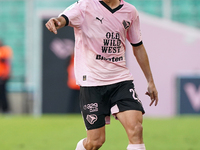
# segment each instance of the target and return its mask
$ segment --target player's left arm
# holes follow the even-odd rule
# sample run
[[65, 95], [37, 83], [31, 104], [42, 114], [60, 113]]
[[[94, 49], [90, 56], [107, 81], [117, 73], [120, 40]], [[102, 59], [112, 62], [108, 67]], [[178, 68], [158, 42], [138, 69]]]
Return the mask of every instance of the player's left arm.
[[147, 56], [146, 50], [143, 44], [142, 44], [138, 46], [133, 46], [133, 52], [135, 56], [137, 61], [141, 68], [147, 80], [148, 84], [148, 92], [146, 94], [150, 96], [151, 100], [150, 107], [154, 102], [156, 107], [157, 103], [158, 103], [158, 94], [153, 78], [149, 63], [148, 54]]

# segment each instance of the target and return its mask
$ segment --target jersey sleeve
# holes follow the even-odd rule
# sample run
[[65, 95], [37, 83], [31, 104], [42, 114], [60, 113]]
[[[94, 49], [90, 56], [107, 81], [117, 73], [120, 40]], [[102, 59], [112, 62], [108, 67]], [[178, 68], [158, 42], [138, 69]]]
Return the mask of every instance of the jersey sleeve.
[[139, 15], [137, 11], [138, 10], [134, 10], [136, 11], [134, 16], [135, 16], [127, 32], [127, 38], [129, 42], [130, 42], [132, 46], [138, 46], [142, 44], [142, 39], [140, 27]]
[[59, 16], [63, 16], [65, 18], [66, 22], [66, 26], [77, 27], [79, 27], [82, 23], [84, 19], [84, 5], [82, 0], [80, 1], [78, 1], [75, 3], [66, 8]]

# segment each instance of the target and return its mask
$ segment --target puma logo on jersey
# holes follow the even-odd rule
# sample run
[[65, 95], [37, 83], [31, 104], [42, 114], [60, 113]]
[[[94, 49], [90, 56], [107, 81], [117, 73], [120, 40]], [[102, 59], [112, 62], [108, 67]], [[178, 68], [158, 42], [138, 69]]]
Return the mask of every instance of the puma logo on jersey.
[[97, 17], [95, 18], [101, 22], [102, 25], [102, 21], [104, 18], [101, 19]]
[[122, 25], [123, 23], [124, 28], [126, 29], [130, 26], [130, 22], [123, 20]]

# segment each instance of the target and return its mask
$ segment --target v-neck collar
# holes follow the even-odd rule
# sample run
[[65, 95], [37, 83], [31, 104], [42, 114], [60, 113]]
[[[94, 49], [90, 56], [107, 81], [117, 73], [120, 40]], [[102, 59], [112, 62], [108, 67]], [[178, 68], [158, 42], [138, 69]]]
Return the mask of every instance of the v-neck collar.
[[108, 6], [105, 2], [101, 0], [100, 2], [99, 0], [100, 3], [112, 13], [114, 13], [123, 7], [123, 4], [121, 4], [117, 7], [113, 9]]

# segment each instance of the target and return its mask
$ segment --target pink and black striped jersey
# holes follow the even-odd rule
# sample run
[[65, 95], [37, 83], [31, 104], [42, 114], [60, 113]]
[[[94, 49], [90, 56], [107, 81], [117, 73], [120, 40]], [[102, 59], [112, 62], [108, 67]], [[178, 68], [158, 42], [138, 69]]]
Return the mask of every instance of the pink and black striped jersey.
[[127, 39], [133, 46], [137, 46], [142, 44], [142, 40], [140, 30], [139, 17], [136, 8], [132, 5], [122, 0], [119, 6], [115, 9], [111, 9], [107, 4], [102, 1], [96, 0], [80, 0], [67, 8], [64, 12], [60, 14], [66, 19], [67, 23], [66, 25], [70, 26], [74, 28], [75, 38], [75, 74], [78, 85], [83, 86], [98, 86], [111, 84], [127, 80], [133, 80], [133, 77], [130, 72], [126, 66], [125, 53], [126, 47], [125, 43]]

